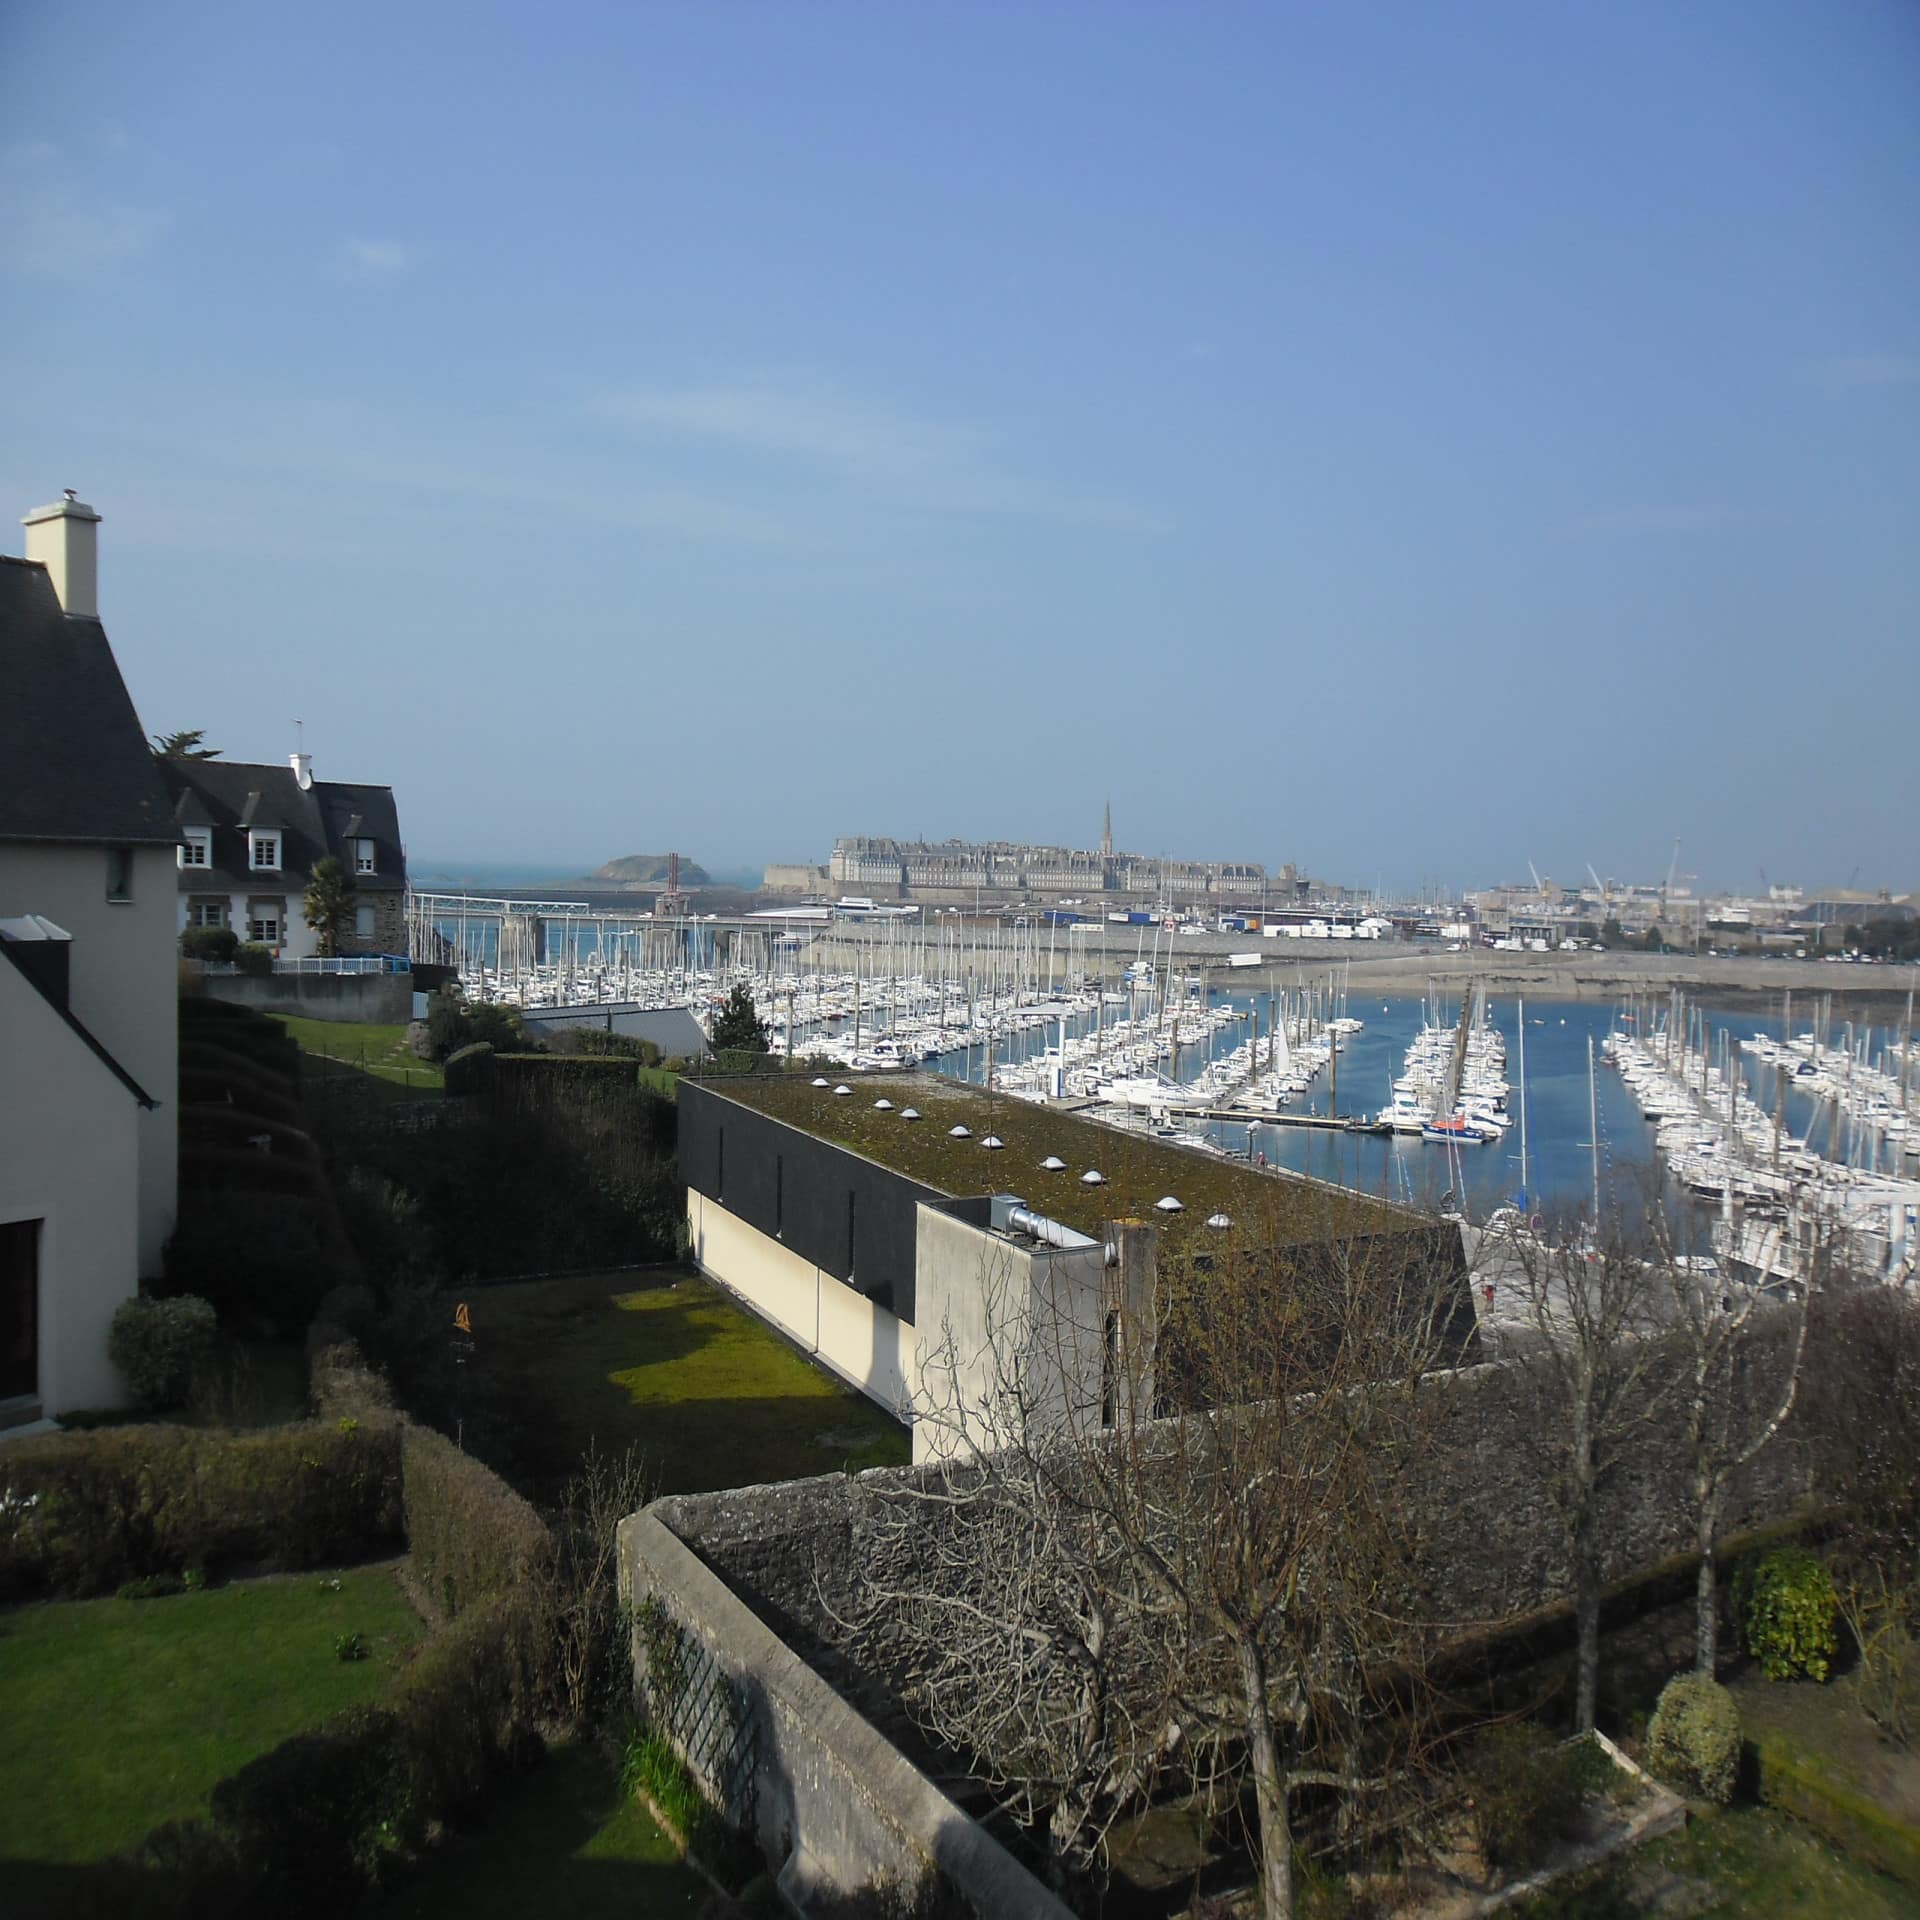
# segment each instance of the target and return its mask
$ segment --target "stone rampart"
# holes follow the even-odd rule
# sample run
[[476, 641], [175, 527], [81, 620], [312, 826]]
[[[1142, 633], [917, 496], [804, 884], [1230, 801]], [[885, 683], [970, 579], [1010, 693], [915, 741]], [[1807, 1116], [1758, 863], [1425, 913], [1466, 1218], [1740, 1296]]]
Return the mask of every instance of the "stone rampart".
[[[1065, 1907], [887, 1740], [690, 1549], [674, 1528], [681, 1502], [668, 1500], [622, 1522], [619, 1547], [623, 1592], [633, 1601], [656, 1597], [670, 1621], [673, 1702], [652, 1698], [704, 1791], [731, 1821], [754, 1835], [785, 1890], [804, 1907], [810, 1894], [851, 1895], [873, 1887], [896, 1893], [903, 1911], [955, 1902], [980, 1920], [1071, 1920]], [[636, 1675], [644, 1691], [657, 1696], [660, 1663], [645, 1618], [635, 1629]]]
[[[665, 1499], [627, 1523], [622, 1538], [624, 1572], [636, 1597], [651, 1593], [728, 1667], [764, 1688], [770, 1741], [756, 1826], [776, 1858], [784, 1819], [796, 1845], [831, 1853], [836, 1884], [858, 1884], [862, 1870], [893, 1874], [926, 1835], [903, 1839], [881, 1814], [909, 1752], [933, 1764], [902, 1703], [907, 1664], [872, 1590], [916, 1591], [953, 1578], [952, 1559], [934, 1550], [944, 1508], [929, 1502], [919, 1529], [886, 1523], [901, 1494], [938, 1481], [936, 1464]], [[1428, 1422], [1408, 1493], [1421, 1542], [1417, 1603], [1446, 1638], [1463, 1645], [1566, 1607], [1572, 1582], [1566, 1539], [1548, 1490], [1556, 1409], [1549, 1367], [1539, 1356], [1437, 1377], [1429, 1384]], [[1681, 1351], [1664, 1348], [1656, 1365], [1665, 1391], [1637, 1440], [1605, 1483], [1599, 1529], [1608, 1581], [1622, 1580], [1689, 1552], [1692, 1536]], [[1811, 1474], [1790, 1424], [1731, 1480], [1721, 1514], [1722, 1538], [1772, 1525], [1811, 1505]], [[1790, 1317], [1785, 1314], [1752, 1344], [1733, 1391], [1757, 1422], [1771, 1404], [1792, 1346]], [[874, 1754], [885, 1757], [882, 1775], [863, 1773]], [[837, 1746], [838, 1730], [852, 1725], [860, 1737]]]

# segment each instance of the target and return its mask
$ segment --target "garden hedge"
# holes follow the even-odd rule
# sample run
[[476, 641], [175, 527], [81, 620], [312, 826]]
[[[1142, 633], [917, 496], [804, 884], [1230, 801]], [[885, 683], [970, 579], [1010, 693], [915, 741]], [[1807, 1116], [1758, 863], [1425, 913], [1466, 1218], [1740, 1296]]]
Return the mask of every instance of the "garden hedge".
[[[168, 1823], [95, 1875], [84, 1910], [145, 1919], [219, 1920], [243, 1914], [335, 1914], [353, 1906], [358, 1890], [417, 1853], [433, 1826], [477, 1799], [493, 1778], [536, 1744], [546, 1686], [538, 1607], [522, 1574], [549, 1537], [536, 1512], [483, 1467], [431, 1430], [391, 1421], [379, 1430], [395, 1436], [415, 1573], [455, 1618], [430, 1638], [382, 1701], [347, 1709], [252, 1761], [213, 1788], [207, 1819]], [[341, 1347], [328, 1358], [349, 1369], [357, 1356]]]
[[241, 1432], [142, 1424], [50, 1435], [15, 1443], [0, 1458], [0, 1601], [98, 1595], [145, 1576], [239, 1567], [265, 1572], [331, 1565], [398, 1549], [402, 1520], [400, 1427], [393, 1420], [341, 1421]]
[[527, 1569], [547, 1549], [550, 1535], [535, 1509], [489, 1470], [432, 1429], [409, 1423], [403, 1430], [401, 1450], [405, 1524], [416, 1580], [450, 1618], [520, 1588]]

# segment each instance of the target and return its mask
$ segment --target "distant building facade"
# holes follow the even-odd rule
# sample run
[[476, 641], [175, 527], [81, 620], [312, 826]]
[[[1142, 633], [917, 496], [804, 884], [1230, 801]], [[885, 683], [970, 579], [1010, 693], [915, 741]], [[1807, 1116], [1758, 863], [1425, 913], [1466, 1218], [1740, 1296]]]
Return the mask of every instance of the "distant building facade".
[[842, 837], [835, 842], [828, 868], [829, 886], [874, 897], [963, 898], [979, 893], [1163, 897], [1173, 901], [1214, 900], [1259, 901], [1268, 882], [1262, 863], [1171, 860], [1113, 850], [1109, 815], [1100, 848], [1087, 849], [995, 841], [981, 843], [952, 840], [935, 843], [866, 836]]

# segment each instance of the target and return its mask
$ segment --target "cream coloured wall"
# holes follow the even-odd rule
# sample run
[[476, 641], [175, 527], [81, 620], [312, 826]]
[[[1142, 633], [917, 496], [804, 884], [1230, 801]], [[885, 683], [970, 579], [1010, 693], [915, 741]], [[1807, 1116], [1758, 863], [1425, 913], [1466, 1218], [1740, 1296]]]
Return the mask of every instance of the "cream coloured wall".
[[[171, 846], [140, 847], [134, 851], [132, 900], [121, 905], [106, 900], [107, 851], [103, 845], [0, 842], [0, 918], [37, 912], [70, 933], [70, 1004], [74, 1013], [158, 1104], [154, 1112], [139, 1114], [137, 1182], [140, 1272], [157, 1275], [176, 1213], [178, 1116], [177, 860]], [[0, 1025], [0, 1049], [11, 1043], [11, 1031]], [[2, 1071], [14, 1078], [11, 1062]]]
[[701, 1270], [895, 1417], [904, 1418], [913, 1396], [915, 1335], [911, 1326], [727, 1211], [720, 1203], [689, 1189], [687, 1218], [693, 1255]]
[[0, 1221], [40, 1219], [39, 1394], [46, 1415], [121, 1404], [124, 1392], [107, 1355], [107, 1330], [116, 1307], [136, 1293], [140, 1269], [135, 1195], [141, 1147], [136, 1099], [9, 962], [0, 963]]

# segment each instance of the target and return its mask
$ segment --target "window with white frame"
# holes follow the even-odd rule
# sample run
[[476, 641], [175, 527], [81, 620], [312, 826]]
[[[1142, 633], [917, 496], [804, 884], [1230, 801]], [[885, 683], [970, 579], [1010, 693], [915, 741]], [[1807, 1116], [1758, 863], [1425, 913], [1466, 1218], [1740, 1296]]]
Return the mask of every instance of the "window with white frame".
[[248, 925], [248, 940], [254, 943], [269, 946], [279, 946], [281, 935], [281, 922], [279, 916], [271, 912], [255, 909], [250, 914]]
[[355, 840], [355, 873], [361, 875], [373, 875], [376, 871], [375, 843], [373, 839], [363, 837]]
[[277, 871], [281, 866], [280, 835], [276, 832], [255, 832], [250, 835], [250, 865], [253, 870], [268, 870]]
[[179, 863], [182, 868], [207, 868], [210, 864], [210, 831], [203, 828], [188, 828], [185, 833], [185, 839], [179, 850]]
[[193, 900], [189, 907], [189, 925], [201, 927], [218, 927], [227, 925], [227, 904], [220, 898]]

